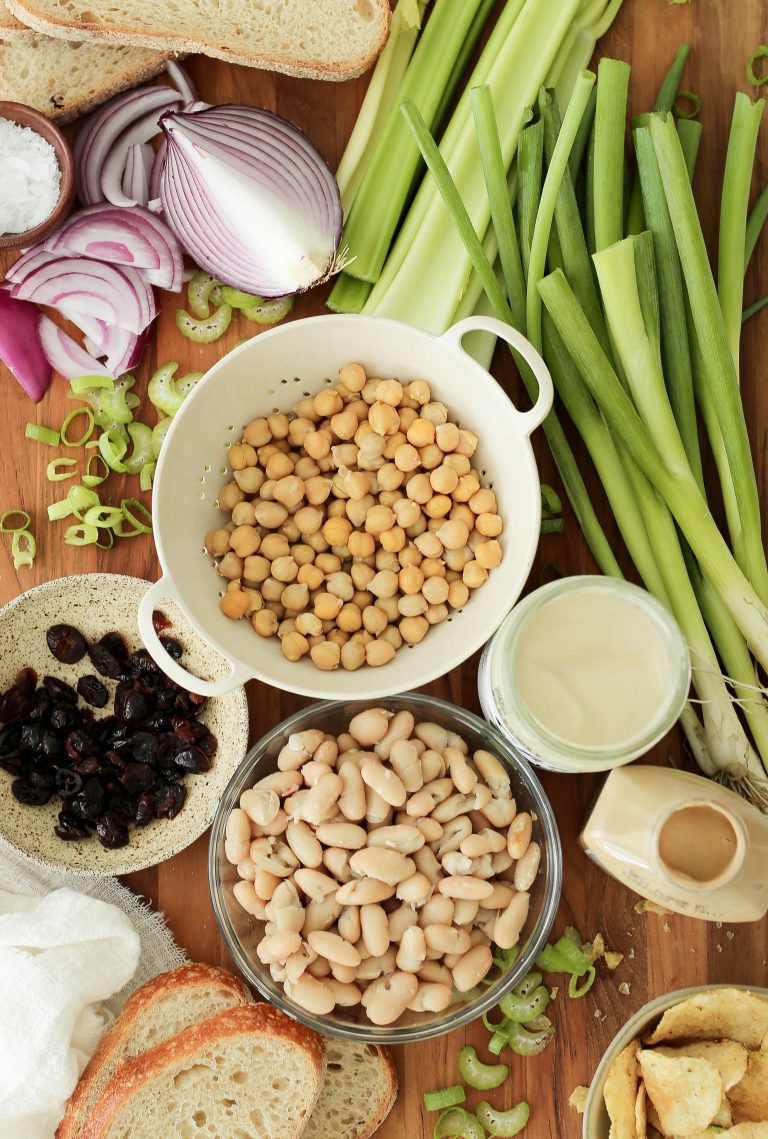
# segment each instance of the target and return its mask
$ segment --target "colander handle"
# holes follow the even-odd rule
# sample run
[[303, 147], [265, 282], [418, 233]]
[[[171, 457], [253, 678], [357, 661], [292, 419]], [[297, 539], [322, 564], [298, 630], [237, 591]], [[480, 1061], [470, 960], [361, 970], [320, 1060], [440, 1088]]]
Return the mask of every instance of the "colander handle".
[[178, 602], [178, 596], [168, 577], [163, 577], [148, 589], [140, 603], [138, 614], [138, 623], [140, 635], [146, 648], [159, 667], [175, 682], [195, 694], [211, 697], [226, 695], [251, 678], [251, 673], [242, 666], [231, 664], [232, 670], [228, 676], [217, 680], [205, 680], [190, 673], [166, 652], [153, 625], [153, 611], [161, 605], [163, 599], [171, 599]]
[[514, 409], [525, 433], [529, 434], [542, 423], [552, 406], [554, 397], [554, 389], [550, 373], [544, 361], [536, 349], [524, 336], [511, 326], [495, 318], [481, 315], [474, 315], [459, 321], [450, 327], [440, 339], [462, 351], [462, 339], [469, 333], [475, 331], [487, 331], [503, 339], [523, 357], [529, 365], [538, 383], [539, 390], [535, 405], [529, 410], [524, 412]]

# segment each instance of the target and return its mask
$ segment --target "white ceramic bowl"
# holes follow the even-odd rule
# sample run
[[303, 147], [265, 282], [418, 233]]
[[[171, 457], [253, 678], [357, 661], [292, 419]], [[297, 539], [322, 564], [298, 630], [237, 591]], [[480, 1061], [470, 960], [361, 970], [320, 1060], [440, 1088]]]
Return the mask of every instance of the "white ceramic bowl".
[[[553, 392], [549, 371], [531, 345], [509, 326], [490, 318], [473, 317], [459, 323], [438, 337], [404, 324], [376, 318], [332, 315], [291, 322], [258, 335], [220, 360], [189, 395], [168, 432], [159, 461], [153, 491], [154, 534], [164, 575], [141, 602], [138, 626], [147, 649], [170, 676], [193, 691], [213, 696], [254, 677], [289, 691], [320, 698], [377, 698], [420, 686], [454, 668], [482, 646], [519, 596], [533, 561], [540, 528], [540, 485], [529, 436], [551, 408]], [[477, 433], [480, 441], [474, 462], [487, 485], [496, 490], [504, 523], [502, 563], [472, 596], [465, 609], [431, 630], [420, 645], [401, 649], [387, 666], [340, 673], [318, 671], [308, 658], [294, 664], [282, 656], [278, 639], [260, 639], [248, 621], [232, 622], [218, 608], [223, 585], [203, 544], [205, 534], [225, 521], [217, 505], [217, 494], [228, 479], [227, 452], [251, 418], [289, 409], [301, 398], [335, 381], [342, 365], [359, 361], [370, 375], [404, 380], [426, 379], [457, 423]], [[206, 641], [230, 663], [231, 673], [224, 681], [191, 676], [165, 654], [152, 628], [151, 611], [172, 597]], [[481, 328], [506, 339], [531, 365], [541, 388], [534, 408], [519, 412], [495, 380], [460, 347], [464, 335]]]
[[604, 1100], [604, 1088], [610, 1068], [618, 1055], [633, 1039], [641, 1037], [653, 1029], [666, 1011], [686, 999], [706, 991], [723, 988], [740, 989], [768, 998], [768, 989], [751, 986], [730, 984], [726, 985], [711, 984], [683, 989], [657, 997], [640, 1008], [626, 1023], [614, 1038], [601, 1059], [590, 1085], [583, 1117], [582, 1139], [609, 1139], [610, 1123]]
[[[53, 831], [61, 805], [57, 795], [43, 807], [21, 805], [11, 794], [12, 776], [0, 769], [0, 851], [4, 843], [50, 869], [91, 877], [129, 873], [160, 863], [187, 847], [210, 825], [222, 793], [247, 750], [249, 721], [247, 703], [242, 687], [205, 705], [201, 718], [217, 738], [218, 747], [210, 772], [186, 777], [187, 800], [175, 819], [154, 820], [145, 827], [131, 827], [129, 845], [113, 850], [105, 849], [94, 836], [81, 841], [63, 841]], [[95, 671], [87, 656], [76, 665], [59, 664], [47, 648], [46, 631], [51, 625], [65, 621], [77, 627], [91, 641], [112, 630], [122, 633], [131, 652], [140, 647], [135, 612], [150, 583], [135, 577], [106, 573], [76, 575], [44, 583], [20, 595], [0, 609], [0, 692], [9, 688], [21, 667], [32, 666], [41, 678], [46, 674], [74, 683], [78, 677]], [[173, 603], [160, 606], [172, 625], [166, 632], [180, 641], [193, 668], [215, 668], [218, 663]], [[110, 704], [95, 713], [98, 718], [108, 715], [116, 683], [102, 678], [110, 691]]]

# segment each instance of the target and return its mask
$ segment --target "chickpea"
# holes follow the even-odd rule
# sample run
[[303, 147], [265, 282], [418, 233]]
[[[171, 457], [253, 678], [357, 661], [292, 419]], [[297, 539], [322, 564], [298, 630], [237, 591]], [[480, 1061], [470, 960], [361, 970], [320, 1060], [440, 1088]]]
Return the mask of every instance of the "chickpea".
[[387, 626], [388, 622], [387, 614], [380, 608], [376, 606], [368, 606], [362, 612], [362, 623], [366, 630], [373, 635], [377, 636], [382, 633]]
[[289, 555], [290, 549], [288, 541], [284, 535], [280, 534], [269, 534], [262, 539], [261, 552], [264, 556], [272, 560]]
[[447, 601], [449, 594], [450, 588], [449, 584], [444, 577], [435, 575], [430, 577], [424, 581], [421, 587], [421, 591], [429, 605], [440, 605]]
[[258, 460], [256, 451], [254, 447], [247, 443], [233, 444], [229, 449], [228, 459], [229, 465], [233, 471], [255, 466]]
[[229, 552], [222, 558], [217, 567], [217, 571], [220, 576], [233, 580], [243, 577], [244, 563], [243, 559], [233, 552]]
[[350, 633], [355, 632], [361, 628], [362, 624], [362, 616], [358, 607], [351, 603], [343, 605], [336, 618], [338, 627], [344, 632]]
[[305, 485], [302, 479], [297, 477], [293, 474], [289, 474], [278, 479], [273, 491], [275, 501], [290, 509], [302, 502], [305, 494]]
[[314, 430], [314, 424], [312, 420], [302, 417], [298, 417], [291, 421], [289, 427], [288, 438], [293, 445], [299, 448], [302, 446], [307, 435]]
[[314, 614], [322, 620], [334, 620], [337, 616], [343, 605], [342, 600], [327, 592], [322, 592], [317, 595], [314, 600]]
[[294, 463], [290, 456], [281, 452], [277, 452], [270, 457], [266, 466], [266, 472], [268, 479], [273, 479], [277, 481], [292, 475], [294, 470]]
[[295, 623], [296, 630], [303, 635], [308, 636], [318, 636], [322, 634], [322, 621], [314, 613], [306, 612], [302, 612], [297, 617]]
[[373, 606], [383, 611], [387, 617], [388, 621], [395, 622], [399, 619], [400, 615], [398, 605], [398, 595], [386, 598], [378, 598]]
[[332, 442], [332, 437], [330, 432], [325, 430], [317, 430], [308, 434], [304, 441], [304, 448], [307, 453], [312, 459], [317, 460], [324, 458], [330, 454]]
[[352, 525], [347, 518], [335, 516], [328, 519], [322, 528], [322, 534], [326, 541], [332, 546], [345, 546], [353, 529]]
[[240, 558], [245, 558], [255, 553], [259, 548], [261, 541], [260, 533], [258, 529], [248, 525], [243, 525], [235, 528], [230, 537], [230, 544]]
[[398, 599], [398, 610], [401, 615], [405, 617], [413, 617], [425, 614], [428, 604], [421, 592], [404, 596]]
[[322, 570], [324, 574], [329, 575], [339, 572], [341, 568], [341, 560], [337, 555], [330, 553], [321, 553], [316, 558], [315, 565]]
[[364, 368], [358, 364], [350, 364], [340, 369], [339, 374], [339, 378], [342, 384], [352, 392], [360, 392], [363, 388], [367, 379]]
[[309, 591], [305, 583], [295, 583], [287, 586], [282, 592], [279, 599], [281, 604], [288, 610], [300, 612], [305, 609], [309, 602]]
[[477, 560], [471, 560], [464, 566], [462, 578], [465, 584], [471, 588], [477, 588], [487, 580], [488, 576], [488, 571]]
[[318, 393], [314, 398], [313, 404], [316, 414], [323, 418], [327, 418], [341, 411], [343, 407], [343, 401], [339, 393], [333, 390], [325, 390]]
[[453, 550], [462, 549], [467, 543], [469, 535], [469, 529], [465, 522], [459, 519], [451, 519], [440, 526], [436, 533], [439, 540], [448, 551]]
[[401, 591], [405, 594], [417, 594], [421, 589], [425, 579], [423, 571], [418, 566], [409, 566], [402, 569], [398, 576], [398, 584]]
[[347, 545], [351, 556], [357, 558], [371, 556], [375, 551], [375, 539], [373, 535], [356, 530], [350, 534]]
[[443, 544], [435, 532], [427, 531], [414, 539], [414, 545], [424, 557], [431, 558], [440, 558], [445, 550]]
[[258, 467], [250, 467], [234, 472], [235, 481], [240, 489], [246, 494], [252, 495], [257, 494], [264, 482], [265, 478], [264, 472]]
[[394, 512], [387, 506], [380, 505], [372, 507], [368, 512], [365, 521], [365, 529], [367, 533], [378, 535], [394, 526], [396, 520]]
[[451, 570], [457, 572], [463, 571], [464, 566], [473, 559], [472, 549], [468, 545], [459, 549], [446, 551], [445, 558], [446, 566]]
[[357, 590], [367, 590], [368, 585], [375, 575], [375, 571], [373, 567], [364, 563], [353, 563], [350, 573], [353, 583]]
[[471, 456], [474, 454], [478, 443], [478, 437], [472, 432], [465, 429], [460, 429], [459, 434], [459, 441], [455, 450], [460, 454]]
[[445, 573], [445, 565], [441, 559], [424, 558], [420, 566], [425, 578], [430, 578], [434, 576], [444, 577]]
[[409, 401], [409, 397], [405, 396], [399, 407], [399, 411], [400, 431], [405, 434], [410, 426], [419, 416], [413, 401]]
[[379, 571], [372, 579], [369, 585], [370, 590], [376, 597], [384, 599], [394, 597], [398, 589], [398, 576], [393, 570], [387, 569]]
[[294, 516], [294, 520], [302, 535], [310, 536], [317, 533], [320, 529], [324, 520], [322, 511], [315, 506], [307, 506], [298, 510]]
[[377, 400], [394, 408], [399, 405], [403, 397], [403, 388], [399, 381], [392, 379], [388, 379], [379, 381], [376, 391], [376, 396]]
[[372, 667], [378, 667], [387, 664], [394, 658], [395, 652], [395, 647], [388, 641], [378, 638], [368, 643], [365, 647], [365, 659], [367, 664]]
[[220, 610], [228, 617], [235, 620], [239, 619], [247, 613], [250, 606], [250, 601], [247, 594], [243, 591], [239, 589], [235, 589], [226, 592], [220, 601]]
[[285, 587], [283, 583], [276, 581], [271, 575], [262, 583], [261, 588], [262, 595], [267, 602], [278, 602], [282, 605], [281, 599], [282, 593]]
[[325, 552], [328, 550], [329, 546], [321, 532], [315, 532], [317, 533], [306, 535], [305, 538], [306, 542], [317, 554]]
[[273, 439], [282, 440], [287, 438], [290, 424], [286, 415], [281, 413], [272, 413], [266, 417], [266, 422]]
[[260, 501], [255, 507], [256, 520], [258, 524], [268, 529], [276, 529], [284, 523], [288, 517], [288, 513], [285, 507], [276, 502]]
[[244, 559], [242, 575], [246, 581], [258, 584], [266, 580], [270, 574], [271, 564], [268, 559], [262, 556], [251, 556]]
[[223, 528], [219, 528], [208, 532], [205, 537], [204, 544], [207, 551], [215, 557], [219, 557], [225, 555], [229, 549], [229, 532]]
[[340, 660], [342, 668], [348, 671], [353, 671], [362, 666], [365, 661], [365, 646], [359, 642], [349, 641], [341, 647]]
[[494, 539], [482, 543], [475, 548], [475, 557], [480, 566], [486, 569], [494, 568], [499, 565], [502, 559], [502, 550], [499, 542]]
[[436, 426], [436, 442], [442, 452], [454, 452], [460, 441], [460, 435], [459, 428], [453, 423], [447, 422]]
[[422, 505], [428, 502], [433, 496], [433, 491], [427, 475], [421, 473], [411, 477], [406, 484], [406, 491], [407, 497]]
[[255, 631], [261, 636], [267, 638], [272, 636], [276, 633], [278, 625], [278, 620], [276, 614], [269, 609], [265, 608], [255, 613], [254, 613], [251, 619]]
[[501, 534], [503, 527], [503, 523], [500, 515], [492, 513], [482, 513], [477, 516], [475, 524], [478, 532], [485, 537], [494, 538]]
[[[406, 443], [406, 438], [405, 433], [398, 429], [395, 433], [387, 438], [385, 448], [383, 453], [385, 458], [391, 462], [400, 446]], [[398, 416], [398, 425], [399, 423], [399, 414]]]
[[449, 512], [452, 506], [452, 501], [447, 495], [441, 494], [436, 494], [423, 506], [424, 512], [429, 518], [437, 519], [445, 517]]
[[406, 433], [407, 441], [416, 448], [422, 448], [435, 442], [435, 425], [421, 416], [411, 424]]
[[460, 477], [469, 473], [471, 466], [469, 458], [452, 452], [445, 455], [443, 464], [456, 471], [457, 475]]
[[497, 504], [494, 492], [486, 488], [481, 488], [468, 500], [469, 506], [475, 515], [486, 513], [497, 513]]
[[[430, 625], [438, 624], [447, 619], [449, 612], [447, 605], [443, 604], [430, 604], [424, 614], [424, 616]], [[435, 581], [440, 579], [431, 579]]]
[[390, 436], [399, 431], [399, 416], [393, 407], [386, 403], [377, 401], [370, 408], [368, 421], [374, 432], [380, 436]]
[[396, 650], [400, 648], [403, 642], [402, 637], [398, 629], [395, 625], [389, 625], [379, 639], [383, 641], [388, 641], [393, 647]]
[[378, 488], [382, 491], [388, 491], [397, 490], [403, 483], [405, 478], [403, 469], [398, 468], [394, 463], [387, 463], [378, 470], [377, 475]]
[[323, 671], [333, 671], [339, 667], [341, 656], [341, 647], [328, 639], [310, 648], [310, 655], [314, 665]]
[[421, 516], [421, 511], [418, 504], [413, 500], [409, 498], [404, 498], [399, 500], [392, 505], [392, 509], [395, 515], [398, 527], [404, 530], [416, 523]]
[[304, 565], [310, 564], [314, 561], [315, 553], [308, 545], [301, 543], [297, 543], [290, 547], [290, 553], [299, 568]]
[[405, 642], [409, 644], [418, 644], [424, 637], [429, 629], [429, 623], [424, 616], [411, 616], [404, 617], [399, 626], [399, 630]]
[[458, 484], [453, 492], [452, 496], [456, 502], [468, 502], [480, 488], [479, 478], [471, 472], [465, 475], [460, 476]]
[[376, 393], [380, 380], [377, 378], [368, 378], [361, 392], [361, 397], [368, 405], [372, 405], [376, 400]]
[[430, 482], [434, 490], [438, 493], [444, 495], [450, 495], [458, 484], [459, 477], [455, 470], [446, 465], [442, 464], [433, 470], [430, 475]]
[[232, 512], [232, 522], [234, 527], [243, 526], [253, 526], [255, 521], [255, 507], [253, 503], [245, 501], [236, 505]]
[[420, 448], [419, 453], [421, 465], [425, 470], [432, 471], [442, 464], [444, 456], [442, 451], [438, 448], [436, 444], [430, 444]]
[[293, 405], [293, 412], [300, 418], [307, 419], [314, 423], [318, 422], [320, 418], [314, 410], [314, 399], [310, 396], [306, 396]]
[[313, 591], [319, 588], [322, 584], [324, 580], [324, 574], [320, 568], [312, 564], [305, 564], [300, 567], [297, 577], [298, 582], [306, 585], [309, 591]]
[[230, 482], [223, 487], [218, 496], [218, 504], [221, 510], [230, 513], [237, 504], [244, 501], [245, 495], [236, 482]]
[[298, 460], [294, 468], [294, 474], [298, 477], [302, 478], [305, 482], [311, 478], [318, 476], [320, 472], [317, 464], [308, 456], [304, 456]]
[[294, 581], [298, 574], [298, 567], [293, 557], [289, 555], [276, 558], [272, 563], [271, 570], [271, 576], [279, 582], [288, 583]]
[[298, 632], [292, 631], [283, 636], [281, 643], [281, 650], [284, 656], [290, 661], [297, 661], [310, 651], [309, 644], [305, 636]]
[[262, 418], [257, 418], [248, 423], [245, 428], [243, 434], [244, 441], [254, 447], [263, 446], [271, 441], [272, 435], [266, 419]]
[[380, 541], [383, 548], [386, 552], [398, 553], [406, 546], [406, 535], [404, 529], [397, 525], [385, 531], [380, 536]]
[[448, 413], [446, 405], [439, 401], [433, 401], [422, 407], [421, 416], [436, 426], [447, 423]]
[[330, 426], [334, 435], [343, 440], [349, 440], [353, 438], [359, 425], [358, 417], [353, 410], [348, 407], [347, 408], [335, 414], [331, 417]]

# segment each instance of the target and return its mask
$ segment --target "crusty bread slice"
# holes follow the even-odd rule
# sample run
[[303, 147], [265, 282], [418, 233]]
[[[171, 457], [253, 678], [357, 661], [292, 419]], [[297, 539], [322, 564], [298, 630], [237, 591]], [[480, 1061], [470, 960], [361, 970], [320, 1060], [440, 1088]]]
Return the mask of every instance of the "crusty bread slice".
[[102, 1039], [96, 1051], [83, 1072], [56, 1133], [58, 1139], [77, 1139], [84, 1120], [119, 1066], [191, 1026], [209, 1018], [223, 1009], [254, 1003], [250, 991], [243, 982], [225, 970], [204, 964], [190, 964], [159, 975], [145, 984], [130, 997], [119, 1017]]
[[22, 23], [0, 2], [0, 40], [13, 40], [15, 44], [22, 40], [27, 40], [28, 42], [35, 38], [35, 32], [30, 28]]
[[55, 37], [97, 40], [154, 48], [159, 51], [197, 52], [230, 62], [269, 69], [301, 77], [340, 80], [361, 74], [371, 65], [385, 43], [391, 14], [388, 0], [196, 0], [171, 0], [151, 5], [142, 0], [90, 0], [85, 4], [74, 0], [6, 0], [12, 12], [36, 30]]
[[398, 1090], [397, 1073], [390, 1050], [384, 1046], [331, 1039], [326, 1039], [326, 1075], [316, 1105], [302, 1135], [302, 1139], [369, 1139], [379, 1128], [394, 1105]]
[[325, 1052], [323, 1038], [266, 1003], [227, 1009], [175, 1036], [119, 1068], [80, 1130], [82, 1139], [252, 1139], [298, 1139], [317, 1098], [324, 1074]]
[[[12, 27], [4, 22], [0, 25], [0, 99], [25, 103], [41, 111], [57, 122], [68, 122], [124, 90], [148, 80], [164, 69], [171, 55], [143, 48], [92, 42], [84, 43], [37, 34], [20, 26]], [[2, 10], [2, 21], [13, 19], [7, 11]]]

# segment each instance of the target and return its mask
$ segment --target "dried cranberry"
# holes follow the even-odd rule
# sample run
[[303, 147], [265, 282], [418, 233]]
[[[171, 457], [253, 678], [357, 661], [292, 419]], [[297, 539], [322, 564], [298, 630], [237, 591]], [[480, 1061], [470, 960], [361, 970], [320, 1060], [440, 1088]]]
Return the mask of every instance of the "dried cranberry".
[[40, 688], [37, 692], [32, 706], [26, 714], [26, 718], [32, 720], [45, 720], [48, 716], [54, 703], [46, 689]]
[[5, 722], [27, 713], [34, 703], [37, 680], [37, 673], [31, 668], [23, 668], [17, 675], [13, 685], [5, 692], [0, 703], [0, 721]]
[[22, 724], [18, 720], [8, 724], [0, 730], [0, 757], [14, 753], [18, 747], [22, 729]]
[[11, 791], [17, 801], [24, 805], [33, 806], [40, 806], [46, 804], [50, 799], [52, 795], [52, 788], [38, 787], [29, 781], [22, 778], [16, 778], [11, 785]]
[[97, 774], [101, 771], [103, 765], [101, 759], [95, 756], [89, 756], [72, 765], [79, 775], [85, 776], [89, 776]]
[[129, 742], [130, 744], [130, 752], [134, 760], [141, 763], [150, 764], [154, 763], [158, 755], [159, 748], [157, 734], [145, 731], [136, 731]]
[[158, 818], [165, 818], [172, 819], [176, 817], [184, 804], [187, 792], [184, 786], [177, 784], [164, 784], [155, 792], [156, 806], [156, 814]]
[[128, 844], [128, 829], [124, 822], [116, 817], [114, 813], [109, 812], [96, 820], [95, 828], [97, 836], [101, 845], [108, 849], [117, 849]]
[[127, 762], [118, 779], [128, 794], [133, 795], [151, 788], [156, 783], [156, 776], [153, 768], [143, 763]]
[[44, 729], [38, 722], [33, 724], [25, 724], [21, 729], [19, 740], [19, 751], [23, 754], [34, 754], [42, 750], [42, 745]]
[[78, 820], [69, 812], [63, 811], [59, 813], [59, 820], [54, 829], [58, 837], [66, 841], [71, 841], [88, 837], [89, 832], [86, 826]]
[[49, 721], [52, 728], [59, 732], [66, 733], [77, 727], [80, 719], [78, 709], [73, 705], [65, 703], [55, 704], [49, 716]]
[[49, 759], [56, 759], [64, 754], [64, 743], [59, 735], [49, 730], [43, 730], [41, 745], [42, 754]]
[[127, 662], [129, 658], [129, 652], [125, 640], [119, 632], [111, 631], [103, 635], [99, 640], [98, 644], [111, 653], [117, 659], [122, 662]]
[[47, 691], [54, 702], [59, 703], [68, 703], [73, 705], [77, 705], [77, 694], [74, 688], [65, 681], [53, 676], [44, 676], [42, 682], [46, 691]]
[[82, 788], [83, 781], [80, 775], [71, 769], [62, 767], [57, 769], [55, 778], [56, 788], [60, 796], [64, 797], [76, 795]]
[[152, 792], [146, 791], [140, 797], [135, 810], [134, 821], [138, 826], [144, 826], [156, 817], [156, 806], [155, 797]]
[[78, 818], [95, 820], [102, 812], [105, 800], [105, 791], [98, 779], [91, 777], [86, 780], [82, 789], [72, 800], [70, 809]]
[[123, 662], [108, 648], [100, 642], [88, 646], [88, 654], [93, 666], [100, 675], [113, 679], [120, 680], [128, 680], [127, 662]]
[[76, 664], [84, 657], [87, 650], [87, 643], [81, 632], [71, 625], [63, 624], [58, 624], [50, 627], [47, 632], [46, 638], [49, 649], [54, 657], [63, 664]]
[[21, 775], [22, 771], [22, 760], [17, 754], [10, 754], [0, 758], [0, 769], [4, 770], [9, 774], [15, 777]]
[[116, 698], [115, 706], [118, 717], [130, 723], [135, 723], [144, 720], [149, 711], [149, 705], [145, 696], [140, 691], [132, 690], [121, 695], [121, 699]]
[[195, 774], [199, 774], [208, 771], [211, 765], [210, 759], [197, 747], [191, 746], [177, 754], [174, 761], [176, 765], [183, 770]]
[[170, 657], [175, 660], [179, 660], [183, 654], [183, 649], [179, 641], [174, 638], [161, 636], [159, 639], [161, 644]]
[[109, 693], [107, 687], [93, 675], [89, 674], [79, 678], [76, 688], [78, 694], [89, 704], [95, 707], [100, 708], [105, 707], [109, 698]]
[[158, 610], [154, 610], [152, 616], [153, 627], [156, 633], [159, 634], [164, 630], [172, 626], [172, 622], [165, 614]]
[[134, 671], [142, 673], [155, 674], [159, 673], [159, 667], [146, 649], [140, 649], [133, 653], [130, 658], [130, 665]]

